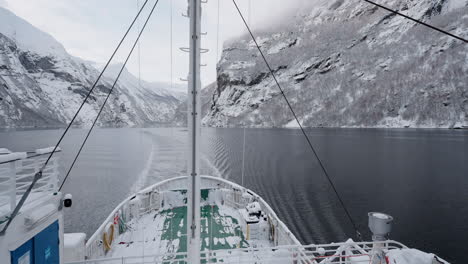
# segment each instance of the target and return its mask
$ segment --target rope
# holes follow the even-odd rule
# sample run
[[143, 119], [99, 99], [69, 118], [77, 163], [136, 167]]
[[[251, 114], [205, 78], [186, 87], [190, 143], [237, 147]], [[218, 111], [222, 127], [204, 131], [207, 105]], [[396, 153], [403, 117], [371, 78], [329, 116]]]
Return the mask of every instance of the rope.
[[235, 0], [232, 0], [238, 12], [250, 35], [262, 57], [269, 71], [282, 95], [286, 103], [294, 118], [298, 124], [308, 144], [319, 164], [321, 169], [326, 177], [338, 199], [346, 214], [356, 233], [358, 239], [362, 240], [361, 235], [358, 229], [356, 224], [353, 219], [338, 191], [330, 177], [325, 167], [307, 134], [304, 129], [299, 120], [290, 102], [285, 94], [283, 89], [279, 83], [269, 63], [256, 40], [256, 39], [251, 30], [244, 17]]
[[0, 235], [4, 235], [7, 229], [22, 207], [25, 201], [28, 197], [32, 189], [39, 179], [41, 179], [44, 168], [45, 169], [55, 152], [58, 152], [57, 149], [63, 140], [65, 136], [68, 132], [78, 115], [97, 85], [106, 69], [107, 69], [110, 63], [113, 59], [115, 55], [120, 48], [123, 42], [134, 25], [148, 1], [146, 0], [124, 35], [117, 46], [96, 80], [84, 99], [82, 103], [74, 115], [63, 133], [60, 137], [52, 152], [49, 155], [47, 159], [41, 168], [34, 176], [33, 180], [31, 184], [23, 195], [15, 208], [12, 213], [9, 220], [3, 229], [0, 233]]
[[[141, 43], [139, 40], [138, 45], [138, 88], [141, 89]], [[137, 23], [137, 32], [141, 31], [140, 30], [140, 20], [138, 20]], [[140, 0], [136, 0], [137, 10], [139, 10], [139, 4]]]
[[119, 234], [120, 234], [124, 233], [127, 229], [127, 226], [125, 221], [124, 214], [120, 215], [118, 220]]
[[369, 0], [362, 0], [368, 3], [388, 11], [395, 14], [403, 17], [417, 23], [444, 34], [467, 43], [468, 43], [468, 40], [464, 38], [451, 33], [445, 30], [436, 27], [411, 17], [392, 9]]
[[59, 189], [59, 192], [64, 185], [70, 174], [87, 141], [97, 122], [108, 100], [118, 81], [120, 77], [134, 50], [138, 43], [140, 38], [146, 27], [148, 22], [152, 15], [159, 1], [157, 0], [152, 8], [150, 13], [147, 18], [143, 26], [128, 55], [117, 76], [100, 109], [96, 117], [93, 122], [93, 123], [86, 136], [80, 147], [80, 148], [73, 161]]
[[170, 84], [171, 92], [173, 89], [173, 2], [174, 1], [170, 0], [170, 80]]
[[251, 12], [252, 5], [251, 0], [248, 0], [248, 24], [251, 25], [252, 25], [251, 14], [252, 10]]
[[217, 3], [217, 28], [216, 51], [216, 63], [220, 62], [219, 61], [219, 41], [220, 23], [220, 4], [221, 0], [218, 0]]

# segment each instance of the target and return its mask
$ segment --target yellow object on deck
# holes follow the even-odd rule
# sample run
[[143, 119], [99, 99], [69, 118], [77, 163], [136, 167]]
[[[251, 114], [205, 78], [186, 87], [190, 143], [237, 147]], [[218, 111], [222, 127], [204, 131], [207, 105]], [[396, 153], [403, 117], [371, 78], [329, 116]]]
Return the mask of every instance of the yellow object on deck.
[[[113, 242], [114, 237], [114, 233], [115, 229], [114, 224], [111, 223], [110, 222], [106, 228], [107, 231], [103, 233], [103, 240], [104, 248], [106, 252], [110, 250]], [[108, 233], [110, 233], [109, 237], [108, 238]]]

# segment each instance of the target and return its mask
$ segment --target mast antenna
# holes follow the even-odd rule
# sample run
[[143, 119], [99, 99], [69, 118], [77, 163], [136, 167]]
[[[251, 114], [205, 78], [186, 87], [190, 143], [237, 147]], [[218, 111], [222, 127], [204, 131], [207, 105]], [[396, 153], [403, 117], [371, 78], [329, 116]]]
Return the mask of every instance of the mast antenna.
[[188, 94], [189, 98], [188, 103], [188, 123], [189, 149], [188, 170], [190, 173], [187, 187], [188, 193], [187, 210], [188, 214], [187, 221], [187, 233], [188, 257], [189, 263], [200, 264], [200, 182], [199, 167], [200, 161], [199, 154], [201, 125], [200, 114], [201, 110], [200, 103], [200, 96], [199, 92], [201, 87], [200, 72], [200, 56], [201, 50], [200, 46], [201, 40], [201, 0], [189, 0], [189, 7], [188, 14], [190, 18], [190, 31], [189, 40], [190, 44], [189, 53], [189, 73]]

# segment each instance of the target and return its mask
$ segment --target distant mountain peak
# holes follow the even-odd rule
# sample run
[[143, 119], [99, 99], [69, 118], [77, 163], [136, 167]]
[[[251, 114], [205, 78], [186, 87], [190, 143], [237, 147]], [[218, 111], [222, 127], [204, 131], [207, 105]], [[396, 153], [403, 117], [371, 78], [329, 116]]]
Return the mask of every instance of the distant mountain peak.
[[9, 38], [16, 43], [16, 45], [24, 51], [29, 51], [46, 56], [64, 56], [67, 54], [64, 47], [53, 36], [38, 29], [25, 20], [17, 16], [7, 9], [0, 7], [0, 33]]
[[[43, 32], [4, 8], [0, 8], [0, 127], [51, 127], [62, 126], [70, 121], [99, 75], [99, 71], [94, 63], [77, 58], [68, 54], [63, 46], [48, 34]], [[141, 80], [141, 87], [137, 78], [125, 69], [118, 82], [99, 119], [98, 125], [105, 126], [155, 126], [171, 124], [174, 120], [177, 108], [182, 98], [179, 94], [168, 91], [170, 84], [162, 84], [156, 87]], [[88, 126], [95, 118], [117, 75], [123, 64], [109, 65], [107, 72], [101, 79], [80, 113], [74, 125], [81, 126]]]

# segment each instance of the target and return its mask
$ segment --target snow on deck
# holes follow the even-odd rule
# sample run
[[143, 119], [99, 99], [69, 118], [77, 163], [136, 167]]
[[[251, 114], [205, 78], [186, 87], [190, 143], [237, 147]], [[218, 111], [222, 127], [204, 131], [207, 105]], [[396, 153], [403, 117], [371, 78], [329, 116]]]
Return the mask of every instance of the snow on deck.
[[[149, 212], [127, 223], [127, 231], [116, 237], [111, 250], [107, 253], [107, 257], [116, 258], [129, 256], [156, 255], [171, 253], [187, 252], [186, 236], [187, 228], [187, 207], [183, 206], [167, 209], [167, 208]], [[241, 216], [238, 210], [222, 205], [205, 205], [201, 207], [201, 251], [212, 250], [242, 248], [246, 248], [250, 245], [246, 240], [238, 220]]]
[[[409, 249], [401, 243], [392, 240], [373, 242], [354, 242], [350, 238], [347, 242], [302, 246], [280, 221], [275, 226], [276, 216], [265, 202], [254, 194], [227, 188], [219, 184], [201, 190], [201, 263], [213, 262], [234, 263], [280, 264], [307, 263], [343, 263], [344, 258], [350, 263], [368, 263], [379, 251], [373, 251], [377, 248], [386, 254], [391, 263], [397, 264], [430, 263], [434, 261], [445, 262], [433, 255]], [[185, 178], [177, 178], [172, 181], [163, 182], [164, 186], [155, 185], [126, 200], [117, 207], [100, 228], [86, 244], [87, 248], [88, 263], [104, 264], [119, 263], [187, 263], [187, 198], [185, 189], [180, 190], [177, 181]], [[253, 214], [258, 214], [258, 218], [253, 221], [247, 211]], [[115, 234], [113, 241], [109, 243], [108, 238], [110, 234]], [[256, 203], [260, 203], [261, 211], [256, 210]], [[115, 232], [113, 222], [118, 224]], [[124, 218], [130, 219], [127, 223]], [[206, 179], [212, 179], [205, 175]]]

